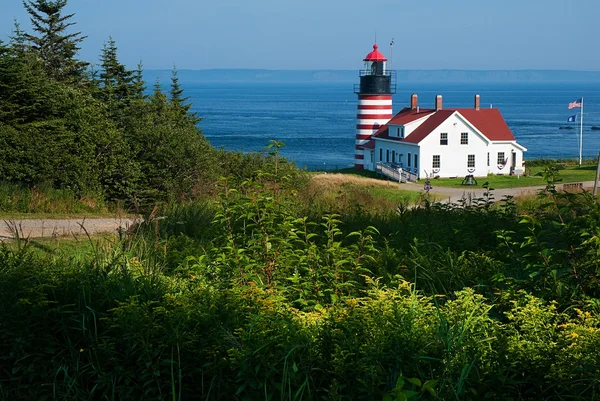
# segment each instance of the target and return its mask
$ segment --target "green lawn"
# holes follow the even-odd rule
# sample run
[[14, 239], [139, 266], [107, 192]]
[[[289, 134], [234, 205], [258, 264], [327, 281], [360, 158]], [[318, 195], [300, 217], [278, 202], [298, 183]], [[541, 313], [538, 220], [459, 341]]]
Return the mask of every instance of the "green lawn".
[[[479, 187], [487, 181], [490, 187], [495, 188], [507, 188], [545, 185], [545, 182], [539, 174], [543, 171], [543, 167], [531, 167], [529, 176], [523, 176], [491, 175], [486, 178], [476, 178]], [[594, 181], [596, 172], [596, 166], [589, 166], [578, 167], [574, 166], [559, 170], [558, 175], [561, 180], [560, 183], [568, 183], [588, 181]], [[465, 177], [461, 177], [454, 179], [437, 179], [433, 181], [435, 186], [446, 187], [463, 187], [462, 182]]]
[[[487, 177], [476, 178], [477, 186], [481, 187], [486, 181], [491, 188], [501, 188], [522, 187], [542, 185], [545, 185], [545, 181], [539, 176], [524, 176], [520, 177], [512, 176], [501, 176], [491, 175]], [[444, 178], [432, 180], [432, 185], [440, 187], [464, 187], [462, 184], [464, 177], [458, 178]]]
[[[537, 166], [528, 169], [529, 176], [520, 176], [522, 177], [503, 175], [491, 175], [487, 177], [476, 178], [478, 187], [487, 182], [493, 188], [505, 188], [535, 186], [546, 185], [541, 175], [543, 167]], [[592, 181], [595, 179], [596, 169], [596, 165], [584, 165], [580, 167], [576, 166], [569, 166], [559, 171], [560, 183], [569, 183], [587, 181]], [[447, 187], [465, 187], [462, 185], [463, 177], [457, 178], [448, 178], [436, 179], [432, 181], [434, 186]], [[377, 178], [377, 174], [373, 172], [356, 170], [351, 168], [336, 171], [336, 173], [346, 174], [366, 177]], [[422, 178], [420, 182], [424, 181]]]

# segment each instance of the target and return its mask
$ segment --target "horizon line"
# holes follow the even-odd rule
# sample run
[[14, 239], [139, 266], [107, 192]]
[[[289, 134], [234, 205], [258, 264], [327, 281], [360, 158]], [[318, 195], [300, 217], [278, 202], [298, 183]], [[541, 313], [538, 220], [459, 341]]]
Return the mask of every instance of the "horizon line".
[[[526, 69], [471, 69], [449, 68], [434, 68], [430, 69], [393, 69], [393, 71], [450, 71], [473, 72], [562, 72], [585, 73], [600, 73], [600, 70], [587, 70], [565, 69], [536, 69], [532, 68]], [[258, 68], [186, 68], [176, 68], [177, 71], [230, 71], [234, 70], [239, 71], [288, 71], [299, 72], [322, 71], [356, 71], [356, 69], [336, 69], [332, 68], [326, 69], [280, 69]], [[144, 71], [173, 71], [173, 69], [159, 68], [149, 68]]]

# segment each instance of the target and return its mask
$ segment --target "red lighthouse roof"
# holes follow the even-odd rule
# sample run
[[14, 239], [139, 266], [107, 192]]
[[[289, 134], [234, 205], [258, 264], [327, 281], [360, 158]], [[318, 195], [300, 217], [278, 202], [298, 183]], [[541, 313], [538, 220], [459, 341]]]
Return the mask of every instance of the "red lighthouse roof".
[[370, 62], [379, 61], [388, 61], [382, 53], [378, 51], [378, 45], [374, 43], [373, 47], [373, 51], [368, 54], [364, 60], [365, 61], [372, 61]]

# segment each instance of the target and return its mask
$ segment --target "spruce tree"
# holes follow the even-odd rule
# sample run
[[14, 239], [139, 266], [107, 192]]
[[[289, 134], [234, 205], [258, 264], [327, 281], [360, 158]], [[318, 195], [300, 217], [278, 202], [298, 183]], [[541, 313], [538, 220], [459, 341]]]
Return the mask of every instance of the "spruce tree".
[[183, 97], [184, 91], [179, 83], [178, 71], [175, 65], [172, 71], [171, 84], [169, 94], [169, 104], [178, 112], [196, 125], [202, 119], [198, 117], [196, 113], [189, 112], [192, 104], [188, 103], [189, 97]]
[[10, 37], [10, 44], [13, 50], [17, 56], [23, 56], [27, 50], [27, 39], [23, 30], [22, 32], [20, 25], [17, 20], [14, 20], [14, 26], [12, 35]]
[[143, 65], [141, 60], [138, 64], [133, 76], [133, 93], [135, 98], [140, 99], [144, 99], [145, 95], [144, 93], [146, 89], [145, 82], [143, 78]]
[[37, 35], [25, 34], [24, 36], [31, 44], [31, 49], [43, 60], [50, 75], [61, 81], [80, 82], [85, 78], [85, 71], [87, 63], [77, 60], [75, 57], [79, 49], [78, 45], [86, 38], [80, 32], [68, 33], [67, 29], [76, 24], [70, 21], [74, 14], [63, 15], [63, 10], [67, 3], [67, 0], [50, 1], [46, 0], [24, 0], [23, 5], [29, 14], [33, 28]]
[[104, 45], [101, 57], [101, 71], [99, 75], [100, 79], [101, 97], [107, 104], [110, 113], [113, 118], [118, 121], [123, 117], [125, 110], [129, 105], [136, 91], [134, 80], [133, 72], [127, 69], [124, 65], [119, 62], [117, 54], [117, 49], [115, 41], [110, 37], [108, 41]]

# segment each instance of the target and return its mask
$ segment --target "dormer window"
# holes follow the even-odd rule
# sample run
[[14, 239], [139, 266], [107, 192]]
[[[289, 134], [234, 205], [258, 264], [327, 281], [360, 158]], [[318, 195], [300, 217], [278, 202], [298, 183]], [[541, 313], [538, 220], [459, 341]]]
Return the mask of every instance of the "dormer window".
[[404, 128], [402, 125], [401, 127], [397, 127], [397, 137], [400, 138], [404, 138]]

